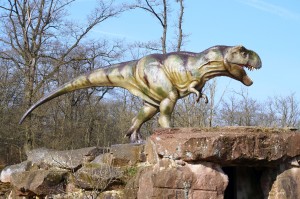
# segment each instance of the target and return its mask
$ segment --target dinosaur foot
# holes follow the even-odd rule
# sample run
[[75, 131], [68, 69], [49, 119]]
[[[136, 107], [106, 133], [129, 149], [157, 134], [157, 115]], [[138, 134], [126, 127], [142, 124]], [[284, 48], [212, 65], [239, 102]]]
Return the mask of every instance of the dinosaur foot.
[[208, 99], [208, 97], [204, 94], [202, 92], [196, 100], [197, 104], [199, 102], [202, 97], [204, 99], [206, 104], [209, 102]]
[[130, 139], [130, 143], [139, 144], [146, 142], [142, 139], [142, 138], [139, 132], [140, 131], [134, 130], [130, 130], [126, 133], [125, 137], [128, 137]]

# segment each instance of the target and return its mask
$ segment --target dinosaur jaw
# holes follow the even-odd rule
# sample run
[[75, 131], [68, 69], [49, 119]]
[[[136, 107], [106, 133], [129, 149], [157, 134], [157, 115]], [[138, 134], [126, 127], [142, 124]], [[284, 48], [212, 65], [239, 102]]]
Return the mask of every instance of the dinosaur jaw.
[[249, 65], [235, 64], [231, 64], [231, 70], [229, 72], [231, 77], [241, 82], [245, 85], [247, 86], [251, 86], [253, 83], [253, 81], [251, 79], [247, 74], [245, 70], [245, 68], [249, 70], [249, 71], [258, 70], [259, 68], [260, 67], [256, 67]]
[[260, 58], [257, 53], [251, 50], [247, 50], [245, 47], [241, 46], [235, 46], [228, 49], [225, 54], [224, 61], [224, 65], [228, 72], [230, 77], [235, 79], [243, 83], [244, 85], [249, 86], [253, 84], [253, 82], [246, 72], [245, 69], [252, 71], [255, 69], [259, 69], [262, 67], [262, 63]]

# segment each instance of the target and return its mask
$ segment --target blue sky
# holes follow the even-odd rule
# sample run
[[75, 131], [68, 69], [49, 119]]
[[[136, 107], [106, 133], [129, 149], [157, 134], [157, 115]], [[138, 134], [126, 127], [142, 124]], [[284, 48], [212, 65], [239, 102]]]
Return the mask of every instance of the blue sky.
[[[198, 52], [202, 51], [209, 47], [216, 45], [242, 45], [257, 52], [261, 57], [263, 65], [262, 69], [258, 71], [248, 72], [247, 73], [255, 83], [247, 89], [249, 94], [252, 98], [260, 100], [275, 96], [285, 96], [295, 93], [298, 100], [300, 100], [300, 4], [300, 0], [288, 0], [284, 1], [272, 0], [211, 0], [207, 1], [201, 0], [185, 0], [185, 7], [184, 24], [183, 28], [185, 33], [189, 34], [184, 50]], [[111, 19], [97, 26], [89, 36], [99, 38], [109, 37], [119, 39], [123, 39], [129, 42], [136, 41], [143, 41], [156, 40], [161, 37], [161, 28], [158, 22], [151, 16], [147, 13], [140, 11], [130, 11], [116, 18]], [[88, 12], [92, 10], [97, 1], [95, 0], [79, 0], [73, 4], [70, 10], [71, 17], [75, 20], [82, 20]], [[217, 88], [220, 93], [234, 90], [238, 91], [244, 87], [241, 83], [229, 78], [219, 78]], [[169, 23], [171, 26], [176, 19], [170, 19]]]

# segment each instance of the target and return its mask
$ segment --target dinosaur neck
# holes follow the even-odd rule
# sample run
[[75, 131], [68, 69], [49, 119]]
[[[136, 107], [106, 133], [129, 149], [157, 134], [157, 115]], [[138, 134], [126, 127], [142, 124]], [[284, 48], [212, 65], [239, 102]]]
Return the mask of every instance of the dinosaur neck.
[[211, 61], [213, 62], [208, 62], [208, 63], [204, 65], [199, 68], [199, 72], [201, 75], [200, 79], [202, 79], [203, 83], [204, 83], [209, 80], [215, 77], [220, 76], [228, 76], [228, 73], [223, 63], [224, 62], [218, 61]]

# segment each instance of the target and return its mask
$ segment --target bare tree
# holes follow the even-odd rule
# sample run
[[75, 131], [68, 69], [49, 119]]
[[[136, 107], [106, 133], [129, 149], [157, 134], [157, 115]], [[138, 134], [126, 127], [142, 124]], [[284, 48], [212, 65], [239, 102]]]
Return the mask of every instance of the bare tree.
[[215, 113], [215, 100], [216, 90], [217, 82], [214, 78], [211, 83], [210, 81], [208, 85], [209, 93], [209, 110], [208, 114], [209, 112], [208, 119], [208, 126], [211, 127], [213, 126], [213, 124]]
[[237, 115], [239, 104], [236, 97], [233, 95], [232, 94], [226, 102], [226, 100], [222, 100], [222, 106], [220, 110], [220, 114], [219, 115], [220, 119], [219, 119], [221, 124], [224, 125], [228, 125], [233, 126], [231, 125], [236, 125], [237, 121]]
[[229, 125], [248, 126], [260, 125], [261, 123], [262, 122], [258, 119], [262, 117], [261, 111], [262, 112], [260, 104], [255, 100], [250, 97], [247, 89], [242, 88], [239, 92], [233, 91], [233, 95], [227, 100], [223, 100], [222, 107], [220, 111], [221, 121], [223, 120], [225, 124], [225, 125]]
[[241, 99], [239, 103], [239, 120], [238, 124], [241, 125], [247, 126], [251, 126], [255, 125], [255, 116], [257, 115], [258, 107], [256, 100], [255, 100], [250, 97], [249, 98], [248, 90], [246, 89], [241, 89], [241, 91], [239, 92], [233, 92], [237, 95], [241, 97]]
[[[22, 74], [24, 78], [23, 86], [24, 92], [24, 102], [25, 108], [32, 105], [34, 97], [44, 83], [56, 73], [61, 66], [74, 61], [78, 61], [78, 58], [70, 56], [71, 52], [75, 49], [84, 37], [90, 32], [93, 27], [107, 19], [115, 16], [124, 11], [124, 7], [116, 7], [112, 5], [112, 2], [100, 1], [98, 6], [90, 16], [86, 27], [76, 29], [76, 26], [63, 19], [66, 14], [66, 7], [75, 0], [8, 0], [6, 3], [0, 6], [1, 16], [1, 28], [2, 32], [0, 36], [0, 40], [4, 45], [3, 49], [0, 54], [0, 58], [11, 61]], [[37, 73], [40, 62], [44, 59], [50, 60], [52, 64], [51, 70], [41, 81], [37, 81]], [[30, 121], [27, 125], [27, 145], [31, 148], [34, 142], [34, 135], [32, 134]], [[63, 44], [64, 48], [60, 48], [62, 51], [58, 54], [51, 54], [48, 48], [57, 44]], [[61, 37], [65, 27], [68, 27], [68, 42], [66, 42], [67, 34]]]
[[[163, 30], [163, 35], [162, 33], [161, 41], [162, 53], [164, 53], [164, 55], [167, 51], [167, 46], [166, 42], [167, 40], [168, 20], [167, 21], [168, 13], [168, 4], [167, 0], [163, 0], [162, 2], [158, 0], [136, 0], [136, 3], [130, 6], [132, 9], [137, 8], [143, 9], [144, 10], [152, 15], [157, 19]], [[160, 7], [162, 7], [162, 11], [159, 10]]]
[[257, 116], [258, 122], [259, 120], [258, 125], [262, 126], [271, 127], [278, 127], [278, 120], [275, 105], [274, 107], [274, 102], [273, 98], [269, 97], [265, 102], [261, 103], [260, 108], [260, 112]]
[[295, 95], [296, 94], [290, 94], [289, 96], [285, 97], [280, 97], [276, 96], [274, 99], [274, 108], [276, 109], [276, 113], [278, 117], [279, 123], [278, 125], [281, 127], [293, 127], [297, 126], [297, 124], [300, 118], [300, 113], [299, 102], [296, 100]]
[[182, 27], [183, 23], [184, 7], [184, 5], [183, 0], [177, 0], [175, 1], [179, 2], [180, 6], [180, 10], [178, 20], [178, 32], [177, 47], [177, 52], [181, 51], [181, 48], [183, 44], [183, 38], [184, 36]]
[[21, 112], [18, 108], [21, 101], [22, 96], [21, 91], [19, 87], [21, 80], [20, 74], [16, 71], [12, 65], [12, 63], [6, 60], [0, 60], [0, 127], [0, 162], [4, 163], [11, 163], [11, 164], [19, 162], [22, 160], [22, 141], [24, 137], [22, 132], [18, 132], [18, 127], [13, 123], [14, 119]]
[[[152, 41], [144, 42], [136, 42], [135, 45], [137, 47], [152, 51], [159, 51], [165, 54], [169, 50], [177, 51], [181, 51], [181, 47], [183, 46], [183, 42], [186, 35], [183, 34], [183, 30], [182, 25], [183, 27], [184, 7], [184, 0], [177, 0], [174, 2], [179, 3], [179, 10], [178, 19], [175, 24], [176, 30], [175, 30], [177, 38], [176, 38], [175, 42], [168, 41], [169, 23], [169, 18], [172, 18], [172, 10], [171, 3], [167, 0], [135, 0], [137, 1], [129, 7], [132, 9], [138, 8], [144, 10], [148, 13], [152, 15], [159, 23], [162, 28], [162, 35], [159, 42]], [[171, 43], [171, 46], [168, 44]]]

